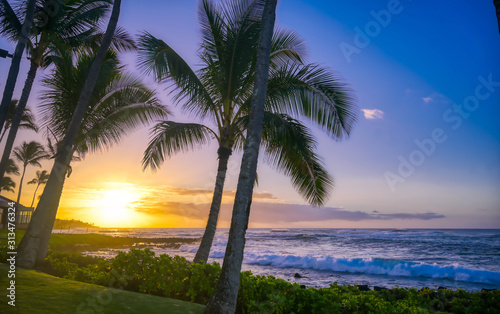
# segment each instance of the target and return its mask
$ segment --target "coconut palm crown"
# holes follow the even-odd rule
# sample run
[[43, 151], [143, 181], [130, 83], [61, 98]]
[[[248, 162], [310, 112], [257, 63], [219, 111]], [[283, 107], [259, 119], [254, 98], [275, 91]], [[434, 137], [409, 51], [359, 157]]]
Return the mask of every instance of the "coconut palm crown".
[[[137, 79], [126, 73], [113, 52], [108, 52], [107, 56], [101, 67], [98, 79], [93, 92], [74, 146], [74, 152], [76, 156], [83, 157], [88, 153], [104, 150], [119, 142], [127, 132], [146, 124], [166, 118], [170, 113], [157, 97], [155, 92], [148, 88]], [[42, 92], [40, 108], [42, 124], [56, 140], [56, 144], [48, 143], [56, 147], [60, 145], [57, 139], [63, 138], [71, 121], [79, 97], [94, 58], [91, 54], [81, 54], [76, 58], [69, 54], [67, 54], [59, 58], [54, 58], [54, 72], [42, 79], [42, 84], [46, 89]]]
[[[202, 38], [199, 54], [202, 66], [195, 71], [165, 42], [148, 33], [143, 33], [139, 40], [139, 65], [145, 73], [152, 73], [157, 81], [169, 81], [173, 83], [174, 100], [186, 111], [204, 120], [208, 124], [184, 123], [165, 121], [158, 124], [151, 131], [152, 138], [144, 154], [143, 167], [157, 169], [166, 159], [179, 152], [188, 150], [209, 142], [213, 137], [218, 143], [219, 169], [207, 228], [215, 232], [228, 159], [233, 150], [242, 151], [245, 132], [248, 124], [256, 63], [257, 45], [260, 28], [261, 16], [265, 1], [225, 1], [220, 3], [204, 0], [200, 2], [199, 16]], [[300, 119], [306, 119], [315, 124], [333, 138], [338, 140], [348, 137], [356, 118], [357, 108], [352, 90], [330, 70], [319, 65], [305, 62], [304, 43], [295, 32], [276, 28], [273, 37], [261, 148], [268, 163], [279, 171], [289, 176], [294, 187], [310, 204], [320, 206], [325, 203], [333, 187], [333, 179], [324, 167], [320, 158], [315, 152], [317, 143], [309, 128]], [[206, 260], [209, 252], [204, 252], [202, 257], [194, 260]], [[204, 246], [205, 235], [200, 248]]]
[[13, 150], [13, 154], [16, 159], [22, 163], [23, 169], [20, 180], [18, 192], [17, 202], [19, 205], [21, 195], [23, 182], [27, 166], [30, 165], [38, 167], [41, 167], [40, 161], [50, 158], [49, 157], [42, 144], [35, 141], [30, 142], [24, 142]]

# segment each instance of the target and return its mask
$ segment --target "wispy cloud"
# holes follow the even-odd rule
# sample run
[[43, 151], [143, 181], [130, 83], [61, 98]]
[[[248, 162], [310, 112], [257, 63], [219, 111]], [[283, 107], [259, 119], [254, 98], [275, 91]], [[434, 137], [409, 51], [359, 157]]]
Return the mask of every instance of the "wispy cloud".
[[[183, 196], [194, 196], [202, 194], [207, 194], [211, 195], [215, 191], [209, 189], [183, 188], [171, 188], [167, 189], [170, 193]], [[266, 192], [261, 192], [255, 191], [253, 194], [253, 199], [268, 200], [279, 200], [272, 193]], [[222, 193], [224, 197], [234, 197], [236, 193], [236, 190], [230, 191], [226, 190]]]
[[[387, 214], [376, 211], [369, 212], [361, 211], [352, 211], [334, 207], [318, 208], [307, 205], [293, 204], [284, 204], [264, 202], [257, 202], [252, 204], [251, 217], [251, 221], [255, 223], [284, 222], [312, 222], [316, 221], [321, 222], [327, 220], [354, 221], [383, 220], [394, 220], [398, 219], [411, 220], [428, 220], [444, 218], [444, 215], [429, 212], [425, 213], [391, 213]], [[161, 215], [165, 214], [176, 215], [192, 219], [197, 219], [204, 220], [208, 215], [210, 204], [189, 204], [177, 202], [163, 202], [141, 207], [140, 212], [152, 215]], [[220, 220], [228, 222], [231, 220], [232, 204], [222, 204], [220, 216]]]
[[371, 119], [383, 119], [384, 113], [382, 110], [376, 109], [361, 109], [362, 112], [363, 110], [364, 116], [367, 119], [373, 120]]
[[442, 104], [448, 103], [448, 99], [444, 95], [435, 92], [430, 95], [425, 97], [420, 98], [422, 99], [422, 100], [425, 104], [436, 103], [444, 103]]
[[422, 100], [427, 104], [433, 101], [433, 98], [429, 96], [430, 97], [423, 97]]

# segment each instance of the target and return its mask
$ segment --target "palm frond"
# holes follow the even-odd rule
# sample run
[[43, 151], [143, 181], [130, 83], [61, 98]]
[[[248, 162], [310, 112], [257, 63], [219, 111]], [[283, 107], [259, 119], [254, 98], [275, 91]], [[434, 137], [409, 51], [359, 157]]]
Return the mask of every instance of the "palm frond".
[[22, 23], [19, 18], [15, 11], [11, 6], [7, 0], [0, 0], [0, 34], [8, 40], [11, 41], [17, 41], [21, 32], [22, 27]]
[[[120, 27], [117, 27], [110, 46], [110, 50], [116, 54], [123, 52], [136, 51], [137, 47], [134, 40], [126, 30]], [[83, 51], [89, 53], [97, 50], [101, 43], [104, 36], [104, 32], [99, 32], [97, 33], [90, 33], [88, 38], [83, 39], [81, 43]]]
[[5, 173], [8, 174], [18, 175], [20, 174], [18, 166], [15, 163], [13, 159], [9, 158], [7, 164]]
[[306, 56], [306, 51], [305, 44], [303, 40], [298, 34], [293, 31], [282, 28], [278, 28], [274, 30], [271, 46], [271, 52], [270, 63], [272, 67], [276, 67], [291, 62], [303, 63]]
[[14, 192], [14, 189], [16, 185], [14, 181], [9, 177], [7, 176], [5, 176], [1, 179], [0, 184], [0, 192], [3, 191], [10, 192]]
[[163, 121], [154, 126], [151, 131], [151, 139], [144, 153], [144, 156], [142, 162], [143, 170], [150, 168], [153, 170], [157, 170], [165, 160], [167, 158], [169, 158], [176, 153], [186, 151], [193, 149], [197, 146], [208, 143], [211, 138], [215, 133], [210, 129], [204, 125], [192, 123], [179, 123], [171, 121]]
[[270, 70], [266, 107], [273, 112], [285, 112], [295, 116], [305, 116], [317, 124], [331, 136], [337, 139], [348, 137], [357, 118], [358, 110], [354, 94], [350, 87], [331, 71], [318, 65], [312, 64], [304, 65], [288, 63], [284, 66]]
[[267, 112], [265, 114], [263, 128], [263, 147], [265, 154], [265, 161], [282, 173], [290, 177], [292, 184], [302, 197], [311, 204], [316, 206], [320, 206], [324, 205], [333, 187], [333, 179], [324, 167], [320, 157], [314, 152], [317, 145], [316, 141], [308, 129], [303, 124], [287, 115]]
[[139, 68], [146, 74], [152, 73], [157, 81], [161, 81], [171, 79], [177, 86], [175, 101], [185, 100], [183, 106], [189, 110], [196, 111], [201, 115], [217, 110], [209, 94], [196, 74], [182, 58], [167, 44], [163, 41], [144, 31], [139, 38]]

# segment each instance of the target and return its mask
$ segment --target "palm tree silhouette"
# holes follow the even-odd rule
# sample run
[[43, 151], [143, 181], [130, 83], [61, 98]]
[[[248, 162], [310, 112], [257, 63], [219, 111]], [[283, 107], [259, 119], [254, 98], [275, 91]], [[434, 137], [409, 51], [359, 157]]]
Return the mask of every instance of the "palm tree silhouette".
[[[139, 64], [144, 73], [152, 73], [157, 81], [172, 81], [174, 86], [175, 99], [187, 111], [210, 123], [209, 124], [183, 123], [165, 121], [158, 124], [152, 129], [152, 139], [144, 154], [143, 167], [155, 170], [168, 158], [179, 152], [190, 150], [215, 138], [218, 144], [218, 167], [214, 192], [206, 228], [195, 261], [206, 261], [209, 255], [218, 219], [229, 158], [233, 150], [242, 151], [244, 143], [244, 135], [247, 130], [255, 75], [258, 36], [264, 1], [225, 1], [219, 4], [209, 0], [202, 0], [200, 6], [199, 13], [202, 35], [200, 54], [202, 68], [195, 72], [168, 44], [148, 33], [143, 33], [139, 41]], [[319, 156], [315, 153], [316, 141], [310, 130], [298, 118], [304, 118], [313, 122], [333, 138], [340, 139], [348, 136], [358, 111], [351, 90], [331, 71], [319, 65], [305, 63], [304, 42], [292, 31], [278, 29], [273, 33], [267, 97], [265, 107], [262, 143], [261, 147], [268, 163], [279, 171], [289, 176], [294, 187], [311, 204], [320, 206], [324, 204], [333, 186], [333, 179], [324, 167]]]
[[37, 171], [36, 173], [36, 177], [34, 178], [26, 184], [32, 185], [30, 184], [36, 184], [36, 188], [34, 194], [32, 202], [30, 206], [31, 207], [33, 207], [37, 191], [40, 185], [48, 183], [47, 182], [49, 177], [49, 173], [45, 170], [41, 171]]
[[[24, 129], [31, 130], [38, 133], [38, 127], [35, 122], [35, 118], [33, 114], [29, 108], [25, 108], [25, 109], [21, 118], [21, 122], [18, 129]], [[9, 129], [11, 125], [16, 111], [18, 100], [12, 100], [10, 104], [4, 126], [0, 136], [0, 143], [1, 143], [6, 133]]]
[[[4, 191], [9, 192], [14, 192], [15, 184], [15, 183], [10, 177], [6, 176], [3, 177], [0, 183], [0, 192]], [[4, 220], [2, 219], [2, 221], [6, 221]]]
[[41, 167], [40, 161], [41, 161], [50, 157], [45, 150], [42, 144], [35, 141], [28, 142], [24, 142], [18, 147], [14, 148], [13, 153], [15, 158], [22, 163], [22, 173], [19, 185], [17, 201], [17, 204], [20, 204], [21, 193], [22, 191], [22, 186], [27, 166], [30, 165], [34, 166]]

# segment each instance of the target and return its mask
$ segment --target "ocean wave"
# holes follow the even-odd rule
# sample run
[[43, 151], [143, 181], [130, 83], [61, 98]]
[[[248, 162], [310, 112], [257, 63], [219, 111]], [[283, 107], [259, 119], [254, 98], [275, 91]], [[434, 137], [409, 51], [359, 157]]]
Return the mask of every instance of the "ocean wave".
[[[500, 285], [500, 272], [473, 269], [457, 266], [459, 265], [448, 265], [426, 264], [422, 263], [372, 258], [363, 259], [359, 258], [346, 259], [330, 257], [299, 256], [291, 255], [261, 254], [245, 254], [245, 263], [266, 266], [272, 266], [282, 268], [304, 268], [317, 270], [378, 275], [410, 277], [421, 277], [437, 279], [445, 279], [457, 281], [476, 283], [483, 283], [496, 285]], [[213, 257], [220, 257], [224, 255], [223, 252], [214, 252]]]

